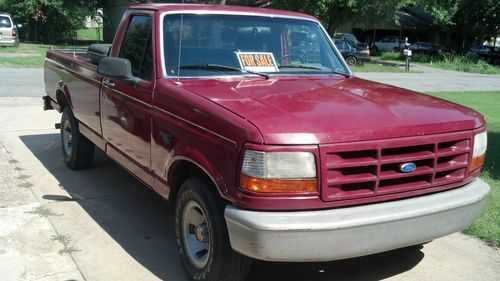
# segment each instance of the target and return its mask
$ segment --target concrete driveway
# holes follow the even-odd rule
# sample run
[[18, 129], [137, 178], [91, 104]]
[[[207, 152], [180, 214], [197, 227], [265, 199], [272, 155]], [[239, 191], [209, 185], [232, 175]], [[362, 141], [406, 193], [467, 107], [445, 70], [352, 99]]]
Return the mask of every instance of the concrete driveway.
[[[12, 87], [0, 89], [0, 280], [187, 280], [177, 255], [173, 230], [172, 207], [100, 152], [96, 152], [96, 160], [91, 169], [77, 172], [67, 169], [61, 159], [59, 135], [53, 124], [59, 121], [60, 116], [55, 111], [43, 112], [40, 96], [43, 92], [43, 84], [33, 86], [32, 92], [38, 92], [38, 97], [9, 97], [11, 92], [23, 94]], [[500, 253], [479, 240], [460, 234], [454, 234], [419, 247], [413, 247], [360, 258], [324, 263], [301, 263], [297, 264], [256, 262], [247, 281], [274, 280], [389, 280], [497, 280], [500, 275]], [[24, 75], [10, 75], [11, 70], [0, 69], [0, 78], [11, 80]], [[34, 76], [29, 78], [35, 81], [44, 81], [39, 77]]]

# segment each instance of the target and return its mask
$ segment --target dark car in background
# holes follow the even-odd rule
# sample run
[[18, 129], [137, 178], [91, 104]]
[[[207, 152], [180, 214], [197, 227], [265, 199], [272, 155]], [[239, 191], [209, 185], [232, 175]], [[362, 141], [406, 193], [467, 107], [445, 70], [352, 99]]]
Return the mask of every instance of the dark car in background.
[[417, 42], [410, 45], [409, 48], [415, 54], [424, 54], [436, 56], [439, 55], [443, 55], [448, 52], [446, 48], [443, 47], [438, 44], [429, 42]]
[[333, 38], [335, 41], [339, 40], [343, 40], [348, 42], [350, 45], [355, 47], [359, 49], [368, 49], [369, 47], [369, 45], [365, 43], [360, 42], [355, 35], [348, 33], [335, 33]]
[[368, 61], [371, 59], [370, 50], [366, 48], [359, 48], [353, 47], [350, 43], [345, 40], [337, 40], [336, 39], [335, 44], [337, 48], [344, 58], [347, 63], [351, 66], [358, 64], [361, 61]]
[[19, 39], [18, 32], [17, 28], [9, 14], [0, 12], [0, 46], [18, 46], [19, 44]]
[[500, 65], [500, 47], [494, 47], [486, 45], [478, 45], [471, 47], [468, 52], [468, 54], [471, 54], [476, 55], [483, 59], [490, 64], [496, 65]]

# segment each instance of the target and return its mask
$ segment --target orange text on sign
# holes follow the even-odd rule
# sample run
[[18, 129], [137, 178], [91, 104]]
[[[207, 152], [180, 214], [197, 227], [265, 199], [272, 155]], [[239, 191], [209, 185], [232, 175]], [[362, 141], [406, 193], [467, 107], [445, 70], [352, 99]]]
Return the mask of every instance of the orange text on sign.
[[240, 56], [243, 66], [248, 67], [274, 67], [274, 64], [271, 56], [266, 54], [241, 54]]

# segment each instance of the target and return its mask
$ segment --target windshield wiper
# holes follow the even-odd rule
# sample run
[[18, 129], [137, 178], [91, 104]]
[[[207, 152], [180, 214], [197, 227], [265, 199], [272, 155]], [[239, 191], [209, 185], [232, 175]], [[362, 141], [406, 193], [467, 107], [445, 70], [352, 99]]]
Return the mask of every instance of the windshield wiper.
[[329, 71], [339, 75], [341, 75], [347, 78], [349, 78], [352, 76], [349, 74], [344, 72], [338, 71], [332, 69], [328, 69], [328, 70], [317, 67], [304, 65], [289, 65], [285, 66], [281, 66], [277, 67], [280, 69], [287, 68], [306, 69], [318, 70], [325, 71]]
[[261, 76], [269, 80], [270, 76], [264, 73], [246, 70], [240, 68], [222, 65], [216, 64], [191, 64], [189, 65], [183, 65], [178, 68], [183, 69], [203, 70], [216, 71], [236, 71], [240, 72], [253, 74]]

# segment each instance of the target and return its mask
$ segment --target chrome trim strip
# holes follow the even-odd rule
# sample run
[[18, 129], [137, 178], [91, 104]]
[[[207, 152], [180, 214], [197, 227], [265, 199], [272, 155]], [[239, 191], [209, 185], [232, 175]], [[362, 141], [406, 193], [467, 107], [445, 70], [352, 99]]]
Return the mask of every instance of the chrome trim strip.
[[98, 84], [101, 84], [101, 81], [91, 78], [84, 76], [81, 74], [69, 68], [69, 67], [62, 64], [58, 62], [48, 58], [46, 58], [45, 61], [49, 62], [56, 65], [65, 70], [79, 76], [79, 77], [83, 77], [88, 80], [90, 80]]
[[153, 109], [155, 109], [163, 113], [167, 114], [171, 116], [187, 123], [193, 126], [210, 133], [216, 136], [233, 144], [235, 148], [237, 147], [237, 143], [234, 141], [221, 135], [206, 128], [192, 122], [186, 119], [167, 111], [158, 107], [154, 106], [153, 105]]
[[132, 100], [145, 106], [149, 108], [152, 108], [152, 105], [138, 99], [122, 92], [108, 86], [103, 84], [102, 87], [105, 88], [109, 89], [111, 91], [124, 97]]
[[[350, 69], [335, 45], [332, 38], [328, 34], [328, 33], [322, 24], [317, 20], [305, 17], [293, 16], [282, 15], [262, 13], [252, 12], [237, 12], [223, 11], [201, 10], [182, 10], [178, 11], [171, 11], [163, 12], [160, 16], [160, 20], [158, 24], [160, 25], [160, 39], [161, 63], [163, 78], [176, 78], [176, 76], [171, 76], [167, 75], [165, 67], [164, 46], [164, 38], [163, 23], [165, 15], [178, 14], [188, 14], [211, 15], [233, 15], [250, 16], [254, 16], [274, 18], [281, 18], [292, 19], [305, 20], [313, 22], [318, 24], [323, 31], [325, 35], [329, 40], [330, 43], [340, 60], [344, 65], [344, 67], [348, 70], [348, 74], [353, 75]], [[186, 76], [181, 78], [187, 78]]]

